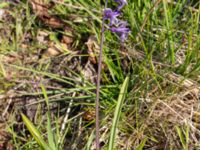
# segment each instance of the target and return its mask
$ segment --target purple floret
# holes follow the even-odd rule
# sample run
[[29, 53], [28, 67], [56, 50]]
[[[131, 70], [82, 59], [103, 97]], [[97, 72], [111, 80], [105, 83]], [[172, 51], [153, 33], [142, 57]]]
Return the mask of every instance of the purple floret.
[[123, 42], [127, 39], [129, 32], [130, 34], [130, 29], [126, 27], [111, 27], [110, 30], [111, 31], [116, 33], [120, 35], [120, 39], [122, 43]]
[[114, 1], [119, 3], [119, 6], [117, 8], [118, 11], [122, 9], [124, 6], [128, 4], [126, 0], [116, 0]]
[[125, 41], [127, 38], [129, 34], [129, 32], [125, 33], [122, 33], [120, 36], [120, 40], [122, 43], [125, 42]]
[[110, 19], [110, 26], [111, 26], [117, 23], [118, 21], [117, 17], [120, 15], [120, 12], [116, 11], [112, 11], [112, 9], [108, 8], [104, 11], [104, 19]]
[[119, 20], [117, 23], [117, 26], [123, 28], [121, 27], [126, 27], [128, 25], [127, 21], [123, 21]]
[[126, 27], [112, 27], [109, 29], [113, 32], [117, 33], [121, 33], [130, 32], [130, 29]]
[[121, 42], [123, 42], [127, 39], [129, 32], [130, 34], [130, 29], [126, 26], [129, 24], [125, 21], [118, 20], [118, 22], [117, 27], [112, 27], [111, 26], [110, 31], [113, 32], [117, 33], [120, 37]]

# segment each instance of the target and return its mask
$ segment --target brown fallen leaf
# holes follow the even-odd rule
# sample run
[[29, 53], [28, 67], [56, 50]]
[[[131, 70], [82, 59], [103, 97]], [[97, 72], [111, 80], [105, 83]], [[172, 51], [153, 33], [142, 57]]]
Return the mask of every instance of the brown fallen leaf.
[[[91, 63], [96, 64], [98, 63], [98, 58], [100, 50], [100, 47], [98, 43], [97, 38], [93, 35], [91, 36], [90, 36], [88, 40], [85, 44], [87, 45], [88, 49], [87, 51], [89, 55], [89, 61], [91, 61]], [[103, 59], [102, 61], [102, 66], [101, 66], [103, 70], [106, 69], [107, 65], [105, 63]]]
[[64, 31], [65, 33], [62, 37], [62, 38], [61, 42], [66, 44], [69, 45], [73, 43], [74, 41], [74, 30], [72, 28], [65, 26]]
[[50, 49], [49, 47], [44, 55], [47, 57], [58, 56], [60, 53], [60, 51], [55, 48], [50, 47]]
[[100, 49], [99, 45], [97, 43], [97, 38], [93, 35], [91, 36], [90, 36], [87, 42], [86, 43], [86, 44], [88, 48], [87, 53], [88, 51], [89, 56], [89, 60], [94, 64], [97, 64], [97, 59]]
[[74, 41], [72, 37], [66, 36], [64, 35], [62, 38], [61, 42], [66, 44], [70, 44], [74, 42], [72, 41]]
[[41, 16], [41, 20], [45, 22], [43, 23], [53, 28], [60, 28], [64, 26], [63, 22], [57, 18], [52, 16], [50, 17], [43, 16], [42, 18]]
[[36, 37], [38, 42], [42, 44], [47, 44], [48, 40], [45, 39], [48, 37], [49, 33], [48, 33], [44, 31], [40, 31], [40, 29], [37, 33], [37, 37]]
[[29, 2], [32, 6], [33, 11], [39, 16], [43, 16], [50, 17], [49, 12], [48, 14], [48, 9], [52, 6], [50, 5], [49, 4], [44, 2], [45, 1], [39, 0], [29, 0]]
[[68, 46], [64, 43], [55, 43], [53, 42], [49, 44], [51, 46], [44, 52], [42, 57], [45, 58], [56, 56], [57, 56], [65, 52], [69, 52]]
[[85, 108], [85, 110], [83, 111], [85, 111], [83, 115], [82, 114], [83, 119], [87, 121], [91, 121], [95, 119], [95, 109], [93, 108]]
[[55, 16], [49, 14], [49, 9], [51, 9], [54, 5], [52, 3], [48, 3], [43, 0], [29, 0], [29, 2], [32, 6], [32, 8], [34, 12], [35, 13], [36, 13], [39, 18], [44, 22], [44, 24], [49, 26], [53, 28], [60, 28], [64, 26], [63, 22], [58, 18]]

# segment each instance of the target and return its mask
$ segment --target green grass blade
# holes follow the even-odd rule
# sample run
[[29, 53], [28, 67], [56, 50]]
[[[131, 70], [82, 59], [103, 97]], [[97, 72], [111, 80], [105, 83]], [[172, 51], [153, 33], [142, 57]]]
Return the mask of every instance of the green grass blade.
[[41, 84], [41, 87], [43, 95], [45, 99], [46, 104], [48, 108], [49, 111], [49, 102], [46, 90], [43, 84]]
[[47, 114], [47, 126], [48, 140], [49, 146], [54, 150], [56, 150], [56, 144], [54, 139], [54, 135], [52, 130], [51, 125], [50, 113], [48, 111]]
[[54, 136], [51, 126], [51, 120], [50, 116], [49, 101], [48, 96], [45, 88], [44, 85], [41, 85], [42, 92], [44, 96], [48, 110], [47, 115], [47, 126], [48, 140], [49, 146], [54, 150], [56, 150], [56, 146], [54, 138]]
[[181, 128], [177, 126], [175, 127], [179, 137], [184, 150], [186, 150], [187, 149], [185, 137], [184, 136], [181, 129], [179, 129]]
[[147, 140], [147, 138], [144, 138], [141, 142], [136, 150], [143, 150], [144, 147]]
[[[9, 66], [20, 70], [29, 71], [34, 73], [37, 74], [43, 75], [56, 80], [70, 85], [75, 85], [71, 82], [69, 82], [74, 80], [73, 79], [65, 77], [65, 79], [61, 77], [58, 75], [51, 73], [41, 71], [33, 69], [34, 68], [28, 68], [21, 66], [14, 65], [10, 64], [8, 64]], [[66, 81], [69, 80], [70, 80], [70, 81]]]
[[92, 131], [91, 135], [90, 135], [86, 145], [85, 144], [84, 150], [90, 150], [90, 147], [94, 138], [95, 138], [94, 133], [94, 131]]
[[116, 134], [116, 130], [117, 126], [120, 116], [123, 103], [124, 102], [127, 90], [129, 81], [129, 77], [126, 77], [121, 88], [119, 95], [117, 104], [114, 115], [113, 123], [112, 125], [110, 138], [109, 143], [109, 150], [113, 150], [114, 148], [114, 143]]
[[166, 27], [168, 31], [168, 36], [167, 34], [168, 38], [168, 44], [169, 50], [168, 55], [172, 64], [176, 63], [175, 62], [175, 55], [173, 35], [172, 26], [173, 26], [172, 21], [171, 11], [169, 7], [168, 8], [168, 3], [164, 0], [163, 0], [163, 4], [165, 17], [166, 23]]
[[186, 150], [188, 148], [188, 144], [190, 139], [189, 135], [190, 127], [187, 123], [186, 126], [186, 130], [185, 134], [186, 142]]
[[40, 146], [45, 150], [51, 150], [47, 144], [43, 139], [40, 133], [39, 132], [29, 119], [23, 114], [21, 114], [23, 120], [26, 126], [31, 134]]

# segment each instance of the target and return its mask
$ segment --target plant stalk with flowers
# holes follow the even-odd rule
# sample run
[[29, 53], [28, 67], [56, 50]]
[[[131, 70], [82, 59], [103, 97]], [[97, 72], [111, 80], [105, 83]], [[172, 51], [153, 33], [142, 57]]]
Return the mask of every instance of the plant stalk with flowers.
[[116, 9], [117, 10], [112, 10], [111, 8], [107, 8], [107, 6], [108, 0], [106, 0], [105, 4], [105, 8], [103, 17], [102, 22], [101, 36], [100, 47], [100, 52], [99, 56], [97, 80], [96, 97], [95, 106], [96, 106], [95, 110], [96, 120], [96, 150], [100, 150], [100, 144], [99, 140], [100, 136], [99, 131], [99, 100], [100, 84], [100, 80], [102, 61], [102, 55], [104, 39], [105, 24], [105, 20], [109, 20], [109, 30], [114, 33], [118, 34], [119, 37], [121, 42], [124, 43], [128, 36], [130, 32], [130, 29], [126, 26], [129, 24], [125, 21], [118, 19], [117, 17], [121, 15], [121, 10], [124, 6], [128, 4], [126, 0], [113, 0], [119, 4]]

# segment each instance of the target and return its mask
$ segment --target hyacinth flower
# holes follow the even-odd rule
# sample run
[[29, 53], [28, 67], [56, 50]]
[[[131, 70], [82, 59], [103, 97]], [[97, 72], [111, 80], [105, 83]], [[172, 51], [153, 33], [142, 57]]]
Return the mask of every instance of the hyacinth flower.
[[104, 11], [104, 19], [108, 19], [110, 21], [109, 26], [110, 26], [109, 30], [112, 32], [117, 33], [120, 37], [121, 42], [125, 42], [126, 38], [127, 39], [129, 32], [130, 34], [130, 29], [126, 26], [129, 24], [125, 21], [119, 20], [117, 17], [121, 14], [120, 10], [126, 5], [128, 4], [126, 0], [113, 0], [118, 3], [119, 3], [118, 8], [117, 6], [117, 10], [113, 11], [112, 9], [108, 8]]
[[112, 32], [117, 33], [120, 37], [121, 42], [125, 42], [125, 41], [127, 38], [130, 32], [130, 29], [126, 26], [129, 24], [125, 21], [118, 21], [117, 26], [118, 27], [111, 27], [110, 30]]
[[124, 6], [128, 4], [126, 0], [116, 0], [114, 1], [119, 3], [119, 6], [117, 8], [118, 11], [122, 9]]
[[119, 27], [124, 27], [128, 26], [128, 25], [127, 21], [118, 20], [117, 24], [115, 24]]
[[126, 27], [111, 27], [110, 30], [111, 31], [118, 34], [120, 36], [120, 40], [121, 42], [125, 42], [126, 38], [127, 39], [129, 32], [130, 34], [130, 29]]
[[109, 19], [110, 21], [109, 27], [110, 26], [111, 26], [117, 23], [118, 21], [117, 17], [121, 14], [120, 13], [119, 11], [113, 11], [112, 9], [108, 8], [104, 11], [104, 19]]

